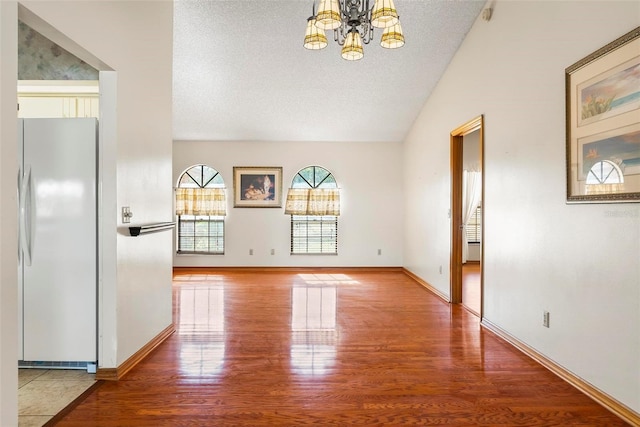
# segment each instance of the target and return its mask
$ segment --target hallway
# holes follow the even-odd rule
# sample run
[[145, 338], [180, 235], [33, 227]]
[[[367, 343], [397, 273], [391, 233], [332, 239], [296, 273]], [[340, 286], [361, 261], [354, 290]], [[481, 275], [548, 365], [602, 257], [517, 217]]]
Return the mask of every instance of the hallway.
[[370, 272], [359, 270], [312, 270], [293, 272], [258, 272], [193, 269], [176, 271], [173, 285], [176, 332], [119, 382], [104, 382], [56, 425], [63, 426], [195, 426], [232, 425], [236, 426], [363, 425], [413, 425], [436, 424], [462, 426], [515, 425], [540, 426], [559, 425], [622, 426], [626, 424], [508, 344], [480, 328], [478, 317], [459, 306], [451, 307], [399, 271]]

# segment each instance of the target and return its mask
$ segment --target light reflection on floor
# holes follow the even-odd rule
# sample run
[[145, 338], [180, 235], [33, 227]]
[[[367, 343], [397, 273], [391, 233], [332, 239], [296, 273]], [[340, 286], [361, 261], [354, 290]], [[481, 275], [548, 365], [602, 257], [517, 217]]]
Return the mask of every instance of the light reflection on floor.
[[178, 291], [174, 293], [175, 303], [178, 308], [176, 323], [177, 333], [184, 336], [180, 350], [180, 372], [187, 377], [208, 377], [220, 374], [224, 366], [225, 356], [225, 350], [224, 293], [224, 284], [215, 284], [203, 283], [190, 283], [179, 287]]
[[310, 331], [335, 330], [336, 326], [337, 294], [336, 286], [294, 286], [292, 289], [291, 311], [292, 315], [291, 326], [292, 331]]
[[203, 342], [202, 337], [199, 337], [192, 342], [185, 342], [183, 339], [180, 350], [180, 362], [181, 360], [180, 370], [183, 375], [187, 377], [194, 377], [198, 378], [215, 376], [221, 373], [224, 366], [225, 356], [225, 344], [222, 337], [219, 341], [207, 342]]
[[329, 373], [335, 362], [336, 353], [336, 349], [335, 345], [310, 344], [292, 344], [290, 353], [292, 370], [295, 373], [305, 375], [321, 375]]
[[318, 285], [328, 285], [351, 284], [357, 284], [358, 282], [354, 280], [347, 275], [343, 274], [299, 274], [298, 276], [304, 280], [307, 284]]
[[297, 374], [306, 375], [321, 375], [329, 373], [335, 362], [337, 334], [336, 328], [337, 320], [337, 286], [341, 283], [354, 283], [348, 276], [340, 274], [299, 274], [305, 284], [297, 284], [292, 288], [291, 311], [291, 321], [292, 341], [290, 353], [292, 371]]
[[175, 295], [179, 300], [177, 305], [179, 309], [177, 323], [177, 329], [178, 333], [187, 335], [200, 334], [221, 333], [225, 331], [224, 318], [224, 289], [223, 285], [212, 285], [204, 283], [192, 285], [181, 286], [179, 291]]
[[[175, 292], [176, 322], [177, 333], [183, 336], [180, 352], [181, 373], [186, 377], [213, 377], [222, 373], [225, 362], [225, 351], [228, 326], [225, 322], [225, 316], [232, 320], [233, 313], [225, 313], [225, 286], [233, 286], [225, 283], [223, 276], [209, 275], [186, 275], [174, 277]], [[329, 373], [335, 364], [338, 337], [337, 320], [338, 289], [340, 285], [353, 285], [359, 282], [344, 274], [299, 274], [291, 289], [290, 311], [291, 310], [290, 324], [281, 327], [291, 329], [291, 340], [289, 352], [291, 372], [301, 375], [321, 375]]]

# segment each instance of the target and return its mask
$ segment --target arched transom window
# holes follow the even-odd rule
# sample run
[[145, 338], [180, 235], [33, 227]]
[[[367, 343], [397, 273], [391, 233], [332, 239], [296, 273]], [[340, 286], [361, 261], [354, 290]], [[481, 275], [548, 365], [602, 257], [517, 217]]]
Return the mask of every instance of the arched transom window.
[[186, 170], [179, 178], [176, 190], [176, 213], [178, 221], [178, 233], [177, 252], [183, 254], [187, 253], [206, 254], [224, 254], [224, 219], [226, 215], [226, 193], [224, 181], [218, 171], [206, 165], [195, 165]]
[[293, 178], [291, 187], [288, 191], [285, 214], [291, 215], [291, 254], [337, 254], [337, 243], [338, 217], [340, 213], [340, 193], [335, 179], [329, 171], [319, 166], [310, 166], [300, 170]]

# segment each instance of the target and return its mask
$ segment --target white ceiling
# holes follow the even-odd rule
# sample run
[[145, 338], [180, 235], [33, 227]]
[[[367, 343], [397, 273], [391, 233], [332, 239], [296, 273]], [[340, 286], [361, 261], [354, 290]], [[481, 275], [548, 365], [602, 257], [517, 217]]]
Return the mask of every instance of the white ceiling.
[[308, 51], [302, 45], [307, 19], [311, 13], [312, 0], [176, 0], [174, 19], [174, 139], [218, 141], [402, 141], [443, 72], [485, 4], [485, 0], [395, 0], [407, 43], [400, 49], [384, 49], [379, 44], [381, 31], [374, 32], [374, 41], [364, 46], [365, 56], [361, 61], [344, 61], [340, 55], [340, 47], [332, 41], [333, 33], [328, 31], [329, 47], [319, 51]]

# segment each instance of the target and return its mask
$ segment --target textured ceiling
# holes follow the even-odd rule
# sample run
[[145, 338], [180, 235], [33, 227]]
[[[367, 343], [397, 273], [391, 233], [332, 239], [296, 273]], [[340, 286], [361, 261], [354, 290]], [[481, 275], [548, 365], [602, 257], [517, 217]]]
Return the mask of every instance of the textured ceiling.
[[311, 13], [312, 1], [248, 0], [175, 0], [174, 24], [174, 140], [250, 141], [402, 141], [424, 103], [483, 7], [484, 1], [458, 0], [395, 0], [407, 42], [402, 48], [390, 50], [379, 45], [381, 31], [376, 31], [373, 42], [364, 46], [365, 56], [361, 61], [344, 61], [340, 55], [340, 47], [332, 41], [333, 33], [328, 31], [329, 47], [319, 51], [308, 51], [302, 47], [307, 18]]

